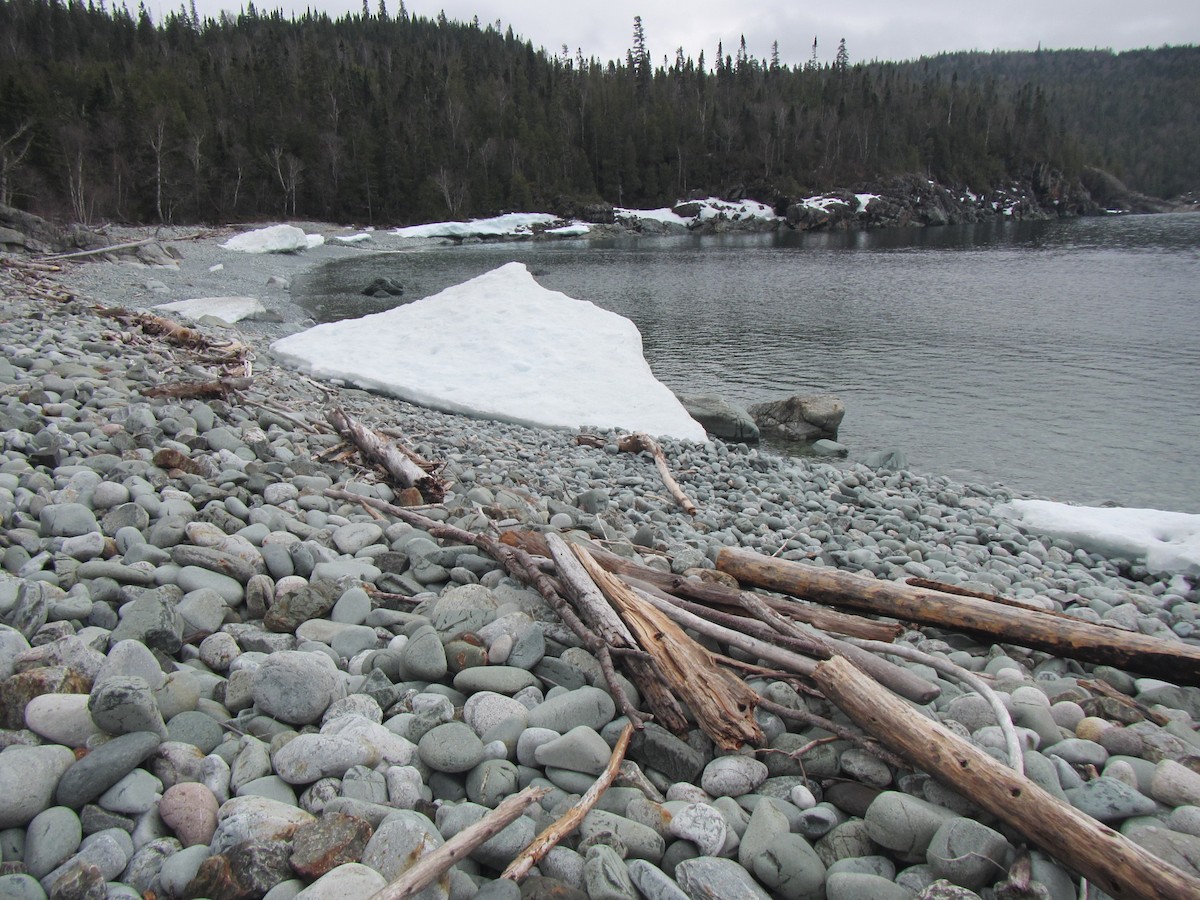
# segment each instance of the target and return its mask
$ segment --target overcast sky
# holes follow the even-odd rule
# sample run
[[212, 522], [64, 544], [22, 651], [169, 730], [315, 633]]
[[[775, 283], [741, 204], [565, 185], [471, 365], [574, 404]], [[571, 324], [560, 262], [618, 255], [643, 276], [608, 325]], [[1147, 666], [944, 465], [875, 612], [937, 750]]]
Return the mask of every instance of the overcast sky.
[[[808, 59], [815, 36], [821, 61], [832, 61], [839, 39], [845, 38], [851, 61], [900, 60], [958, 50], [1026, 49], [1107, 48], [1115, 50], [1200, 43], [1200, 3], [1195, 0], [1031, 0], [859, 0], [839, 4], [779, 0], [497, 0], [406, 0], [408, 13], [433, 18], [443, 9], [450, 19], [491, 23], [498, 20], [518, 34], [557, 55], [565, 43], [571, 52], [607, 59], [623, 58], [631, 43], [633, 17], [640, 14], [655, 66], [682, 46], [685, 55], [696, 58], [702, 49], [711, 67], [720, 41], [731, 55], [744, 34], [750, 55], [769, 59], [772, 42], [777, 40], [782, 63], [799, 64]], [[255, 0], [260, 12], [279, 8], [290, 14], [311, 7], [325, 10], [333, 16], [362, 9], [362, 0]], [[200, 15], [215, 15], [220, 9], [241, 10], [242, 0], [196, 0]], [[180, 8], [179, 0], [154, 0], [146, 5], [159, 12]], [[390, 13], [398, 10], [399, 0], [385, 0]], [[368, 0], [373, 12], [380, 0]]]

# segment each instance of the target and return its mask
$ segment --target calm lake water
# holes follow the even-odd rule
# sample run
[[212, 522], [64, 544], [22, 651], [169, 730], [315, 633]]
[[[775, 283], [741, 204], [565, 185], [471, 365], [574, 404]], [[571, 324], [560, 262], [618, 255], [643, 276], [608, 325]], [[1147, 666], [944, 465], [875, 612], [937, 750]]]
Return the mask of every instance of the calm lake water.
[[363, 298], [357, 292], [376, 276], [391, 276], [406, 286], [405, 303], [514, 260], [525, 262], [541, 284], [630, 317], [642, 332], [647, 359], [658, 378], [679, 393], [713, 392], [744, 404], [800, 393], [834, 393], [848, 407], [840, 437], [856, 457], [875, 449], [902, 448], [912, 469], [971, 482], [1002, 482], [1016, 490], [1078, 503], [1112, 502], [1200, 513], [1200, 215], [1185, 214], [830, 234], [774, 234], [472, 245], [350, 258], [330, 263], [296, 285], [293, 292], [321, 321], [385, 310], [397, 301]]

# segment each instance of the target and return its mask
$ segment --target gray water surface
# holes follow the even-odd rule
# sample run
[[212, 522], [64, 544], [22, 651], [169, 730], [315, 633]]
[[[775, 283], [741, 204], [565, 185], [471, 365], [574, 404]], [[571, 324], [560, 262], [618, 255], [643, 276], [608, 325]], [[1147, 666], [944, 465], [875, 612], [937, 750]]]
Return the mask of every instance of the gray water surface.
[[912, 469], [972, 482], [1002, 482], [1013, 489], [1066, 501], [1200, 511], [1200, 215], [1186, 214], [829, 234], [776, 234], [469, 245], [344, 259], [328, 264], [294, 286], [293, 293], [321, 322], [379, 311], [398, 301], [364, 298], [357, 292], [376, 276], [387, 275], [406, 285], [406, 303], [514, 260], [524, 262], [543, 285], [630, 317], [641, 330], [647, 359], [658, 378], [679, 393], [713, 392], [745, 404], [797, 393], [836, 393], [848, 407], [840, 435], [855, 456], [884, 447], [904, 449]]

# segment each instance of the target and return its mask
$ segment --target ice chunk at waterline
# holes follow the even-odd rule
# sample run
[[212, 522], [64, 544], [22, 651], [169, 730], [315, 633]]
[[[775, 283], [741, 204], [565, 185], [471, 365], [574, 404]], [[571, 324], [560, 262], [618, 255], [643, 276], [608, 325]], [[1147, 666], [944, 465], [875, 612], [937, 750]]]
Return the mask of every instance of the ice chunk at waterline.
[[523, 264], [514, 262], [423, 299], [378, 314], [320, 325], [274, 342], [271, 350], [285, 362], [318, 377], [333, 378], [433, 408], [537, 426], [564, 427], [592, 426], [617, 428], [703, 441], [705, 430], [688, 415], [674, 395], [654, 377], [642, 353], [641, 335], [634, 324], [624, 317], [540, 286]]
[[156, 305], [153, 309], [168, 311], [192, 319], [199, 319], [205, 316], [211, 316], [230, 324], [265, 312], [265, 307], [257, 298], [245, 297], [207, 297], [189, 299]]
[[1049, 501], [1017, 499], [997, 507], [996, 511], [1028, 530], [1067, 540], [1088, 551], [1106, 556], [1144, 560], [1147, 569], [1157, 574], [1178, 574], [1194, 578], [1200, 575], [1200, 515], [1140, 508], [1115, 508], [1077, 507]]

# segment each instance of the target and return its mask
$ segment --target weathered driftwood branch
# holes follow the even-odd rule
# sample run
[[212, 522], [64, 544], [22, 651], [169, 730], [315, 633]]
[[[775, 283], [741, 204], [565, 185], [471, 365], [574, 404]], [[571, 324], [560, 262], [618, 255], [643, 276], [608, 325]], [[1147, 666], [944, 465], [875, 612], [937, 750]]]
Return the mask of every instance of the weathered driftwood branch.
[[634, 730], [632, 723], [625, 726], [617, 741], [609, 761], [604, 770], [582, 797], [561, 817], [544, 830], [509, 864], [500, 877], [520, 882], [539, 861], [562, 840], [577, 828], [615, 779], [623, 761]]
[[519, 817], [529, 805], [540, 800], [549, 793], [549, 789], [530, 786], [503, 801], [483, 818], [459, 832], [435, 850], [423, 856], [397, 879], [374, 894], [369, 900], [400, 900], [414, 896], [436, 881], [450, 868], [468, 856], [477, 848], [500, 832]]
[[1033, 782], [1011, 770], [992, 757], [897, 700], [846, 661], [836, 658], [820, 663], [814, 676], [823, 693], [857, 724], [920, 769], [934, 776], [1011, 826], [1053, 856], [1116, 898], [1153, 898], [1175, 900], [1200, 897], [1200, 880], [1175, 868], [1094, 819], [1053, 797]]
[[820, 659], [828, 658], [835, 647], [867, 672], [900, 695], [920, 704], [932, 702], [940, 693], [940, 688], [910, 671], [848, 644], [820, 642], [795, 652], [779, 645], [789, 637], [776, 634], [765, 636], [747, 622], [730, 626], [716, 621], [714, 616], [706, 610], [685, 607], [682, 601], [652, 586], [629, 579], [632, 586], [657, 607], [679, 623], [724, 643], [730, 644], [792, 672], [810, 677], [816, 662], [812, 655]]
[[442, 502], [445, 494], [445, 486], [440, 480], [430, 475], [413, 461], [409, 455], [396, 448], [391, 442], [385, 440], [378, 434], [351, 417], [340, 406], [327, 411], [327, 419], [343, 437], [357, 446], [364, 457], [381, 465], [402, 488], [417, 488], [425, 502], [433, 503]]
[[699, 726], [721, 749], [735, 750], [747, 743], [757, 745], [763, 741], [762, 732], [753, 714], [759, 697], [740, 679], [716, 663], [709, 651], [693, 640], [665, 614], [599, 566], [582, 546], [572, 545], [572, 549], [592, 579], [621, 616], [641, 648], [649, 653], [671, 689], [691, 710]]
[[993, 641], [1003, 641], [1085, 661], [1112, 665], [1179, 684], [1200, 685], [1200, 648], [1097, 625], [1024, 607], [1019, 609], [972, 597], [954, 595], [823, 567], [808, 566], [733, 548], [724, 548], [718, 556], [717, 567], [743, 583], [785, 592], [823, 603], [956, 630]]
[[[631, 576], [673, 595], [706, 604], [737, 609], [743, 608], [742, 590], [724, 585], [662, 572], [589, 544], [590, 555], [606, 570], [622, 576]], [[765, 602], [778, 612], [826, 632], [850, 635], [870, 640], [889, 641], [904, 631], [899, 624], [878, 622], [855, 615], [804, 604], [790, 598], [767, 597]], [[529, 531], [506, 531], [500, 537], [505, 544], [523, 547], [534, 555], [549, 556], [543, 535]]]
[[547, 575], [539, 570], [533, 558], [523, 549], [503, 544], [492, 535], [472, 532], [431, 519], [413, 510], [330, 487], [324, 492], [326, 496], [351, 502], [383, 511], [427, 532], [437, 538], [475, 546], [500, 563], [510, 575], [533, 586], [571, 630], [600, 661], [610, 691], [619, 709], [634, 721], [640, 720], [640, 715], [625, 692], [612, 667], [607, 646], [583, 623], [570, 605], [561, 596]]
[[137, 241], [111, 245], [103, 247], [44, 256], [40, 259], [48, 261], [59, 261], [77, 259], [134, 249], [155, 242], [157, 238], [148, 238]]
[[[836, 739], [844, 740], [874, 755], [882, 761], [898, 769], [903, 770], [910, 768], [909, 764], [874, 740], [835, 722], [811, 712], [806, 708], [793, 708], [764, 699], [760, 700], [760, 708], [785, 720], [799, 722], [828, 732]], [[819, 744], [814, 741], [788, 754], [801, 762], [806, 751]]]
[[191, 398], [224, 397], [231, 392], [245, 390], [253, 384], [253, 378], [233, 376], [234, 377], [222, 377], [208, 381], [174, 382], [157, 385], [141, 392], [145, 397], [170, 397], [184, 399]]
[[988, 703], [1005, 739], [1010, 767], [1019, 773], [1024, 773], [1024, 756], [1011, 716], [998, 695], [984, 680], [968, 670], [945, 659], [919, 650], [909, 645], [901, 643], [888, 644], [850, 639], [855, 646], [881, 653], [887, 653], [932, 667], [940, 673], [965, 685], [981, 695]]
[[618, 448], [623, 452], [638, 452], [645, 451], [651, 453], [660, 476], [669, 493], [686, 513], [694, 516], [697, 512], [697, 508], [676, 481], [671, 472], [661, 447], [649, 436], [640, 432], [621, 437], [618, 441]]
[[[600, 665], [612, 665], [612, 650], [638, 650], [637, 641], [614, 610], [566, 542], [556, 534], [548, 534], [546, 538], [561, 584], [580, 615], [605, 646]], [[650, 658], [639, 656], [622, 657], [622, 664], [640, 690], [661, 725], [675, 733], [688, 729], [687, 717], [670, 691], [665, 689], [661, 673]], [[624, 713], [640, 726], [642, 718], [636, 711]]]

